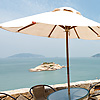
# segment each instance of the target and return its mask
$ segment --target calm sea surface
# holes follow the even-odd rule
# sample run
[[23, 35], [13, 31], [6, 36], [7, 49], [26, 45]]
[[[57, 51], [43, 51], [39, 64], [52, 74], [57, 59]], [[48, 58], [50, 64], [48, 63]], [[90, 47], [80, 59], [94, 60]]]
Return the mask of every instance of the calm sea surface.
[[[39, 84], [60, 84], [65, 83], [67, 82], [66, 75], [66, 68], [60, 69], [61, 70], [51, 71], [33, 72], [29, 72], [29, 69], [37, 66], [44, 62], [53, 62], [57, 63], [61, 65], [66, 65], [66, 61], [65, 58], [18, 58], [14, 59], [10, 58], [3, 58], [5, 59], [0, 59], [0, 91], [10, 90], [14, 89], [25, 88], [29, 88], [34, 85]], [[97, 78], [100, 78], [100, 58], [95, 58], [89, 57], [91, 58], [70, 58], [70, 72], [71, 82], [80, 81], [89, 80], [93, 80]]]

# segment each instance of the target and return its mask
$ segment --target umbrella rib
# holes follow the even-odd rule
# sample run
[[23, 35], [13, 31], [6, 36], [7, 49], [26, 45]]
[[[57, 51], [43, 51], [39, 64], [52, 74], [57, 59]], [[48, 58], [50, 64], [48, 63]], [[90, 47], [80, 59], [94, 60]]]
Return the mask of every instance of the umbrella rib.
[[97, 28], [100, 28], [98, 25]]
[[[61, 25], [59, 25], [61, 28], [65, 29], [65, 27]], [[69, 28], [72, 29], [75, 27], [76, 27], [78, 26], [73, 26]]]
[[55, 25], [48, 36], [49, 38], [56, 27], [58, 25]]
[[88, 26], [88, 28], [92, 30], [99, 38], [100, 36], [92, 27]]
[[59, 25], [59, 26], [65, 30], [65, 27], [63, 25]]
[[78, 26], [73, 26], [69, 29], [72, 29]]
[[17, 32], [19, 32], [35, 24], [32, 23], [28, 25], [19, 29]]
[[80, 39], [80, 38], [77, 31], [76, 30], [74, 26], [74, 30], [78, 39]]

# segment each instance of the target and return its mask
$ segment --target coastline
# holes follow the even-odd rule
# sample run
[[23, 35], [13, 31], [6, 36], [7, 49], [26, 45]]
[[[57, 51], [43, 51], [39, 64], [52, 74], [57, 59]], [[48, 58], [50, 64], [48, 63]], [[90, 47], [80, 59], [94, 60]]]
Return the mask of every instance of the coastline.
[[[70, 86], [71, 84], [71, 87], [79, 87], [89, 89], [89, 88], [91, 84], [96, 84], [94, 83], [100, 82], [100, 79], [95, 79], [97, 80], [89, 80], [83, 81], [71, 82]], [[6, 93], [11, 95], [15, 95], [18, 94], [16, 95], [20, 94], [24, 94], [28, 93], [30, 88], [23, 88], [19, 89], [12, 90], [4, 91], [0, 91], [1, 92]], [[58, 90], [62, 89], [67, 88], [68, 84], [66, 82], [65, 84], [61, 84], [49, 85], [51, 86], [57, 90]]]

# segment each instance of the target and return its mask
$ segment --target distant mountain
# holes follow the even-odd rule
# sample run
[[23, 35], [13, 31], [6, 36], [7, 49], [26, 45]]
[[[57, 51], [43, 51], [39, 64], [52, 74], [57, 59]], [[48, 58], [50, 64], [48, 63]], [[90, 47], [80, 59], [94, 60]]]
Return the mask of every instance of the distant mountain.
[[100, 57], [100, 53], [96, 54], [91, 57]]
[[9, 58], [27, 58], [31, 57], [36, 58], [42, 58], [46, 56], [36, 54], [26, 53], [18, 53], [20, 54], [16, 54], [8, 57]]

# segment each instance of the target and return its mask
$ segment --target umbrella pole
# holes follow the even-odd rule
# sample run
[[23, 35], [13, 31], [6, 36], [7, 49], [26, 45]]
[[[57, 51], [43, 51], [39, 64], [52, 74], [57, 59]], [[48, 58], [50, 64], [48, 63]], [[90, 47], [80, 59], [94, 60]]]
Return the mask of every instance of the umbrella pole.
[[66, 54], [67, 66], [67, 75], [68, 87], [68, 92], [69, 100], [71, 100], [70, 97], [70, 82], [69, 69], [69, 57], [68, 44], [68, 34], [69, 30], [67, 26], [65, 29], [66, 33]]

